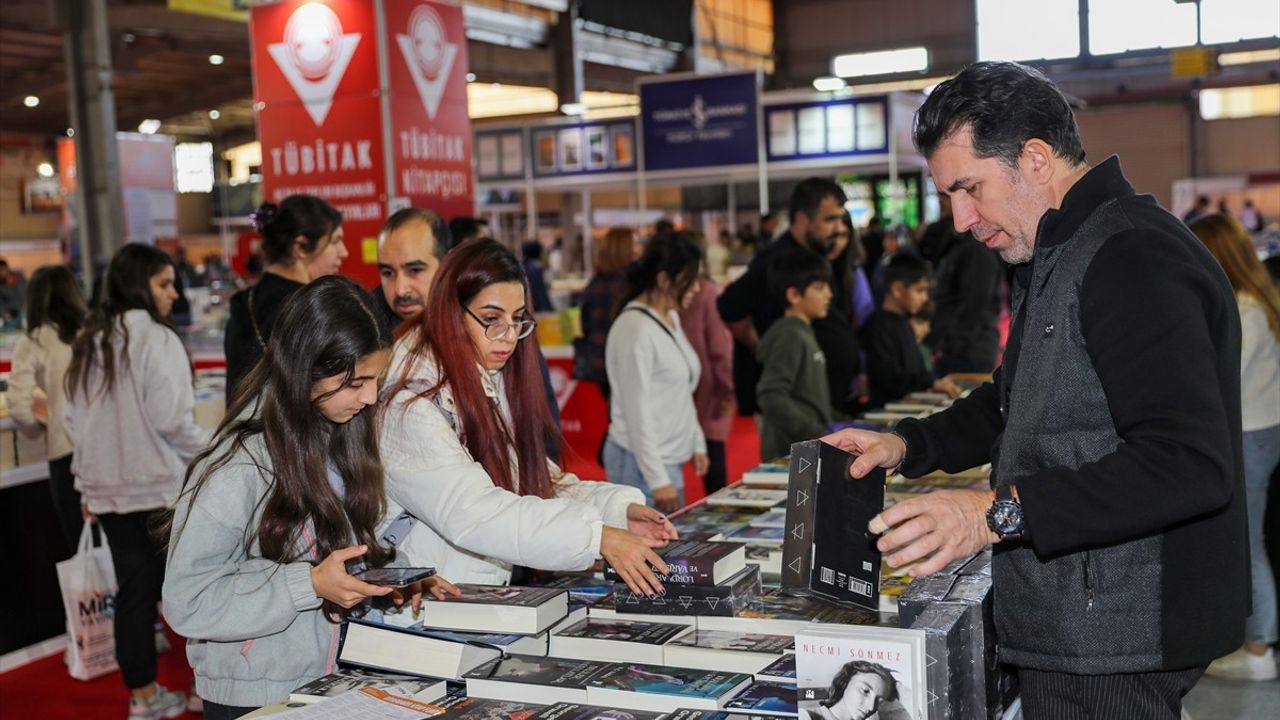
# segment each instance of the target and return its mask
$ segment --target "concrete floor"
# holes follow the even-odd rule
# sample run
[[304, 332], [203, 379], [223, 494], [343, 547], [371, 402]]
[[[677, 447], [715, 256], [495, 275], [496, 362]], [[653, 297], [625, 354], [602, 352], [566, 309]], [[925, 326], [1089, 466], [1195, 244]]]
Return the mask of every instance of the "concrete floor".
[[1186, 698], [1183, 708], [1192, 720], [1280, 720], [1280, 681], [1256, 682], [1220, 680], [1206, 677], [1202, 679]]

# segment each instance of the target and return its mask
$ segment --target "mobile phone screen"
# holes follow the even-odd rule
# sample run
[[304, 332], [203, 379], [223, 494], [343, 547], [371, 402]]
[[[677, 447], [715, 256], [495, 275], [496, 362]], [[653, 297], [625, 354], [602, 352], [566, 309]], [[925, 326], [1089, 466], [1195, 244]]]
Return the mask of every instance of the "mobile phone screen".
[[415, 568], [378, 568], [366, 570], [353, 576], [362, 581], [373, 585], [396, 587], [404, 587], [412, 584], [420, 580], [434, 576], [435, 572], [434, 568], [413, 567]]

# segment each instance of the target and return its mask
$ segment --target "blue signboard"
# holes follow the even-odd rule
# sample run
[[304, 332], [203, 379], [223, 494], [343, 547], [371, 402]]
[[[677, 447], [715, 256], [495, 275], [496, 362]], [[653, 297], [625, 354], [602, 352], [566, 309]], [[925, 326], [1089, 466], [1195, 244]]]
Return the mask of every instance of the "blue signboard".
[[766, 130], [766, 156], [769, 161], [783, 161], [887, 153], [888, 149], [888, 105], [885, 96], [875, 96], [772, 105], [764, 107]]
[[756, 72], [643, 82], [639, 86], [643, 134], [644, 168], [649, 171], [755, 164], [759, 161], [757, 132], [758, 78]]

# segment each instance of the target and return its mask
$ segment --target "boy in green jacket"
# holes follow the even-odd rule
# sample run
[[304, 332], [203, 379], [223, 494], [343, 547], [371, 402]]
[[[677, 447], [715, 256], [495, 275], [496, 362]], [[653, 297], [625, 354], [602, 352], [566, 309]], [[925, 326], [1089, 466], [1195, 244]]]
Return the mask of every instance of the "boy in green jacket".
[[823, 257], [808, 250], [796, 249], [781, 253], [770, 267], [768, 278], [769, 291], [787, 306], [784, 316], [769, 327], [758, 345], [757, 357], [763, 368], [757, 387], [757, 397], [762, 416], [761, 456], [764, 462], [789, 454], [791, 443], [816, 438], [825, 433], [832, 418], [824, 355], [817, 342], [811, 324], [812, 320], [826, 317], [832, 296], [830, 264]]

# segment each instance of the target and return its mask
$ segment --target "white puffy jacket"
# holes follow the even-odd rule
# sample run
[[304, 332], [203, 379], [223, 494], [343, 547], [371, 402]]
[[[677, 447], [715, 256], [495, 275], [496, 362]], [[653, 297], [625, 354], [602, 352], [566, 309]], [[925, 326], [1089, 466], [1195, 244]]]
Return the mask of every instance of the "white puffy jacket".
[[[645, 501], [639, 489], [600, 482], [583, 482], [550, 463], [557, 497], [552, 499], [525, 496], [497, 487], [479, 462], [472, 457], [454, 428], [459, 424], [450, 387], [446, 385], [436, 397], [410, 402], [416, 393], [435, 384], [440, 372], [433, 357], [410, 358], [409, 350], [417, 334], [411, 333], [397, 343], [388, 377], [398, 379], [409, 365], [413, 384], [392, 397], [382, 422], [381, 449], [388, 482], [389, 508], [382, 532], [405, 510], [416, 519], [404, 536], [394, 540], [409, 565], [435, 567], [439, 575], [457, 583], [507, 584], [514, 564], [549, 570], [583, 570], [598, 558], [603, 525], [625, 528], [627, 506]], [[502, 418], [509, 426], [511, 419], [501, 373], [489, 373], [477, 366], [485, 381], [486, 394], [498, 405]]]

